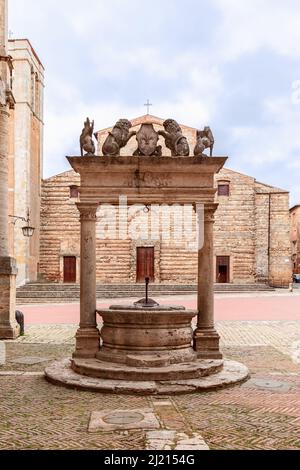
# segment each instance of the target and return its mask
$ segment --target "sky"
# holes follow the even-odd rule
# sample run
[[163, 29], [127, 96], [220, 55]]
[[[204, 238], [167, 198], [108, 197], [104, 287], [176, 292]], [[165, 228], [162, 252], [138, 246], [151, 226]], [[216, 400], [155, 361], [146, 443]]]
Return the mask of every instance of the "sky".
[[149, 113], [162, 118], [173, 118], [182, 124], [198, 128], [210, 125], [215, 135], [215, 155], [229, 155], [227, 167], [254, 177], [259, 181], [291, 191], [291, 206], [300, 202], [300, 0], [159, 0], [9, 0], [9, 28], [13, 38], [28, 38], [45, 66], [45, 105], [44, 178], [69, 169], [65, 155], [79, 155], [79, 137], [86, 117], [94, 118], [96, 131], [111, 126], [120, 118], [131, 119], [146, 114], [145, 102], [149, 98], [153, 105]]

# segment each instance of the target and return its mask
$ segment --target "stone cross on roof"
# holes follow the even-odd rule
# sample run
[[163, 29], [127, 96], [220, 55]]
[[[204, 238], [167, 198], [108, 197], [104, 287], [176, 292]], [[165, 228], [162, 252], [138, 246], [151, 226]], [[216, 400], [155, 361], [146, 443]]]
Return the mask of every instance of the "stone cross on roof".
[[147, 113], [149, 116], [149, 109], [152, 105], [153, 106], [150, 102], [148, 98], [147, 103], [146, 103], [143, 105], [147, 107]]

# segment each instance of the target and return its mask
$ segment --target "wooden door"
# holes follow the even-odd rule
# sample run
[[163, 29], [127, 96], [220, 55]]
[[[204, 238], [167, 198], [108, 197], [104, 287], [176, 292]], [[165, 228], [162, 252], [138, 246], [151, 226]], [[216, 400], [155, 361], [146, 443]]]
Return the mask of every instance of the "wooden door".
[[229, 283], [230, 281], [230, 257], [228, 256], [219, 256], [221, 257], [217, 257], [216, 282], [219, 283]]
[[154, 247], [138, 247], [137, 250], [137, 282], [145, 282], [145, 277], [149, 277], [151, 282], [154, 282]]
[[76, 257], [70, 256], [66, 256], [68, 257], [64, 257], [64, 283], [76, 283]]

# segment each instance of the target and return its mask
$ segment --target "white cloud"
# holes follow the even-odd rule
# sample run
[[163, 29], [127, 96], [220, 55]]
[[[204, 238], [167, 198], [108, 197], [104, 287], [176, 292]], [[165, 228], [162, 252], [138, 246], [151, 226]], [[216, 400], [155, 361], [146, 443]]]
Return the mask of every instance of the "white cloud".
[[[228, 69], [232, 61], [239, 77], [239, 61], [246, 53], [253, 53], [253, 71], [255, 76], [255, 53], [262, 49], [271, 51], [281, 56], [282, 68], [287, 67], [292, 72], [298, 68], [289, 66], [300, 58], [300, 0], [212, 0], [218, 12], [214, 19], [201, 17], [201, 2], [194, 1], [194, 9], [190, 16], [199, 16], [199, 31], [189, 30], [192, 43], [188, 44], [180, 27], [182, 2], [172, 0], [172, 14], [170, 18], [167, 2], [162, 2], [157, 11], [158, 0], [150, 2], [133, 0], [42, 0], [9, 0], [11, 25], [15, 37], [27, 36], [46, 64], [45, 115], [45, 171], [47, 176], [69, 168], [63, 155], [79, 152], [79, 139], [84, 119], [88, 116], [95, 120], [96, 129], [109, 127], [120, 117], [134, 118], [146, 112], [140, 102], [142, 93], [155, 104], [150, 112], [161, 117], [173, 117], [183, 124], [199, 127], [207, 124], [227, 130], [229, 147], [228, 152], [241, 162], [240, 171], [250, 162], [256, 168], [255, 175], [259, 180], [260, 174], [270, 164], [277, 166], [279, 173], [283, 166], [291, 172], [300, 173], [299, 165], [294, 157], [300, 147], [299, 129], [300, 107], [292, 97], [298, 90], [286, 90], [285, 96], [275, 74], [272, 88], [273, 94], [257, 105], [257, 114], [251, 109], [253, 116], [247, 115], [248, 126], [236, 125], [226, 129], [231, 110], [228, 104], [220, 110], [219, 104], [232, 84], [227, 82]], [[211, 29], [207, 41], [201, 41], [201, 21], [215, 23], [215, 27]], [[231, 100], [243, 100], [243, 88], [235, 87]], [[248, 93], [257, 96], [255, 85], [250, 83]], [[297, 74], [290, 78], [291, 83], [300, 78]], [[217, 141], [216, 145], [224, 149], [224, 142]], [[281, 186], [289, 187], [285, 178]], [[294, 192], [300, 197], [295, 185]]]
[[264, 100], [263, 111], [264, 125], [239, 127], [238, 126], [231, 128], [233, 147], [243, 148], [243, 153], [238, 157], [242, 160], [249, 162], [258, 167], [269, 163], [284, 162], [284, 165], [289, 165], [289, 156], [294, 155], [298, 150], [300, 154], [300, 135], [299, 131], [300, 111], [300, 106], [294, 106], [290, 98], [285, 96]]
[[236, 59], [244, 53], [251, 52], [264, 47], [270, 48], [276, 52], [291, 58], [298, 60], [300, 53], [300, 15], [299, 0], [241, 0], [214, 0], [215, 4], [222, 13], [222, 23], [219, 28], [218, 39], [220, 48], [219, 51], [224, 60], [231, 60]]

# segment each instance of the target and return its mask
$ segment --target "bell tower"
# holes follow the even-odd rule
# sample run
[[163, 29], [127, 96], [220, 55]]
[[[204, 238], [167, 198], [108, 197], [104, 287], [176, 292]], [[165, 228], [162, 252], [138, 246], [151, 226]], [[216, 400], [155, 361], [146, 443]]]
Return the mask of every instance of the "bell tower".
[[7, 0], [0, 0], [0, 339], [15, 339], [19, 334], [19, 328], [16, 322], [15, 317], [16, 287], [16, 276], [17, 272], [15, 260], [9, 256], [8, 239], [8, 130], [10, 109], [13, 109], [15, 102], [11, 90], [11, 84], [12, 64], [11, 57], [7, 54], [8, 36], [7, 32], [8, 26], [8, 4]]

